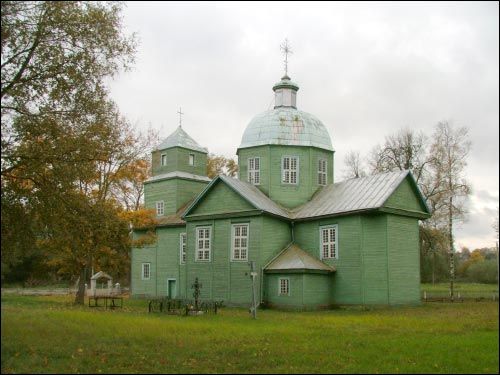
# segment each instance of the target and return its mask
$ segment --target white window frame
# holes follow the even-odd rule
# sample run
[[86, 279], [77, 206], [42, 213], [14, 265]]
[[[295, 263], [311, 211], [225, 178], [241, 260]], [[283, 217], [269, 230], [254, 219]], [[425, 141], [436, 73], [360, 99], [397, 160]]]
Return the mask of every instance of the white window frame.
[[155, 202], [156, 210], [156, 215], [159, 216], [164, 216], [164, 202], [163, 200], [161, 201], [157, 201]]
[[[278, 295], [281, 296], [290, 296], [290, 279], [288, 278], [279, 278], [278, 287]], [[286, 285], [287, 293], [282, 293], [282, 281], [286, 281]]]
[[[231, 261], [248, 261], [249, 241], [249, 223], [236, 223], [231, 225]], [[236, 237], [236, 227], [246, 228], [246, 236], [240, 235]], [[241, 242], [242, 238], [246, 240], [246, 247], [241, 246]], [[235, 243], [238, 238], [240, 245], [238, 248], [236, 248]], [[245, 257], [240, 256], [243, 249], [245, 252]], [[236, 250], [238, 250], [239, 257], [235, 257]]]
[[188, 162], [190, 166], [194, 166], [195, 164], [195, 155], [194, 153], [190, 153], [188, 158]]
[[[151, 263], [147, 262], [146, 263], [142, 263], [141, 268], [141, 279], [144, 280], [150, 280], [151, 276]], [[145, 274], [145, 266], [147, 266], [148, 272], [148, 276], [146, 279]]]
[[179, 236], [180, 244], [180, 259], [180, 264], [185, 264], [187, 259], [187, 235], [184, 231], [184, 233], [180, 233], [180, 238]]
[[[339, 255], [338, 240], [339, 233], [338, 232], [338, 224], [333, 225], [321, 226], [319, 231], [320, 255], [320, 259], [338, 259]], [[328, 230], [328, 241], [327, 246], [328, 244], [328, 256], [324, 256], [324, 244], [325, 246], [323, 232], [324, 230]], [[335, 234], [335, 240], [331, 242], [330, 233], [330, 229], [333, 229]], [[332, 254], [332, 244], [333, 246], [333, 257]]]
[[167, 154], [163, 153], [165, 154], [161, 154], [161, 166], [166, 166], [168, 162]]
[[[322, 186], [326, 186], [328, 182], [327, 177], [328, 163], [327, 159], [323, 158], [319, 158], [318, 161], [318, 185]], [[322, 162], [324, 162], [324, 170], [322, 170], [321, 165]], [[321, 183], [322, 177], [324, 178], [324, 183]]]
[[[282, 184], [293, 185], [298, 185], [299, 181], [299, 156], [287, 155], [286, 155], [282, 157], [281, 162], [281, 182]], [[296, 180], [295, 182], [291, 182], [291, 172], [295, 172], [296, 176]], [[292, 160], [293, 159], [297, 160], [296, 161], [296, 169], [294, 170], [291, 168]], [[289, 168], [285, 170], [285, 159], [289, 159], [288, 164], [289, 162]], [[288, 182], [286, 181], [287, 171], [289, 180]]]
[[[249, 183], [253, 184], [254, 185], [260, 185], [260, 165], [261, 165], [260, 161], [260, 157], [254, 157], [252, 158], [248, 158], [247, 162], [248, 176], [247, 178]], [[255, 168], [256, 160], [258, 160], [258, 168]], [[251, 168], [251, 164], [253, 164], [253, 168]]]
[[[212, 227], [210, 226], [201, 226], [196, 228], [196, 261], [203, 262], [210, 262], [211, 260], [211, 239]], [[199, 246], [200, 236], [200, 232], [203, 230], [208, 230], [208, 239], [204, 237], [200, 240], [203, 241], [203, 247], [201, 250]], [[204, 246], [206, 246], [206, 241], [208, 240], [208, 248]], [[199, 257], [201, 253], [203, 253], [203, 257]], [[208, 259], [204, 256], [208, 253]]]

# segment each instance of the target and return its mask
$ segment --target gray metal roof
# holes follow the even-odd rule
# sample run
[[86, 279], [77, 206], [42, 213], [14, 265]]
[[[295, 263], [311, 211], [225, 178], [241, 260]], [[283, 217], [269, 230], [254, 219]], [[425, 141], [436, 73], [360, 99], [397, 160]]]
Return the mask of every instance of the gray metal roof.
[[253, 118], [245, 129], [239, 149], [269, 144], [280, 145], [303, 146], [312, 146], [331, 151], [333, 149], [329, 133], [321, 121], [311, 114], [296, 109], [292, 107], [279, 107], [259, 114]]
[[406, 170], [402, 171], [378, 174], [361, 178], [355, 178], [330, 185], [328, 185], [315, 195], [312, 200], [293, 210], [291, 217], [293, 219], [301, 219], [322, 216], [326, 216], [355, 211], [374, 209], [382, 207], [386, 201], [410, 172]]
[[[308, 202], [292, 210], [288, 210], [273, 201], [255, 186], [246, 182], [228, 176], [220, 175], [211, 182], [186, 211], [187, 214], [213, 185], [219, 179], [223, 181], [241, 196], [258, 209], [290, 220], [299, 220], [325, 216], [334, 216], [352, 212], [365, 211], [382, 208], [387, 200], [408, 175], [414, 182], [410, 172], [406, 170], [395, 172], [385, 173], [359, 178], [351, 179], [327, 186], [321, 190]], [[419, 192], [421, 201], [426, 208], [426, 214], [430, 212], [423, 198]]]
[[181, 147], [192, 150], [198, 151], [204, 153], [208, 153], [207, 149], [201, 146], [183, 130], [181, 126], [178, 126], [176, 130], [164, 140], [161, 143], [155, 150], [162, 150], [174, 147]]
[[265, 271], [290, 270], [316, 270], [330, 272], [335, 271], [335, 268], [326, 264], [315, 258], [305, 251], [301, 249], [298, 245], [292, 243], [288, 246], [264, 268]]
[[210, 178], [206, 176], [202, 176], [186, 172], [178, 171], [175, 171], [167, 173], [158, 175], [149, 178], [143, 183], [148, 183], [156, 181], [169, 179], [174, 178], [181, 178], [194, 180], [206, 182], [210, 182], [211, 180]]
[[219, 175], [218, 177], [231, 187], [240, 195], [258, 209], [267, 212], [286, 218], [289, 218], [289, 211], [279, 205], [268, 197], [261, 191], [255, 186], [247, 182], [242, 181], [234, 178], [223, 175]]

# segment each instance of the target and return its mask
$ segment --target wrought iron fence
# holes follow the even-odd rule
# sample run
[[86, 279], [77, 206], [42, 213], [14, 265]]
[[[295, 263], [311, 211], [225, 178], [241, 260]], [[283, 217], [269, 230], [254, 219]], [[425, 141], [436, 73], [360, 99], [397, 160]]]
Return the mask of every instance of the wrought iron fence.
[[[499, 291], [455, 291], [454, 296], [454, 301], [465, 301], [463, 300], [472, 301], [499, 301]], [[422, 300], [426, 302], [447, 302], [451, 300], [451, 293], [448, 291], [430, 291], [422, 290]]]
[[149, 300], [148, 307], [149, 313], [163, 313], [179, 315], [188, 315], [192, 312], [202, 312], [206, 314], [217, 314], [218, 309], [223, 308], [223, 301], [200, 301], [198, 304], [198, 308], [196, 309], [194, 300], [184, 299], [172, 299], [167, 297], [165, 298], [158, 298]]

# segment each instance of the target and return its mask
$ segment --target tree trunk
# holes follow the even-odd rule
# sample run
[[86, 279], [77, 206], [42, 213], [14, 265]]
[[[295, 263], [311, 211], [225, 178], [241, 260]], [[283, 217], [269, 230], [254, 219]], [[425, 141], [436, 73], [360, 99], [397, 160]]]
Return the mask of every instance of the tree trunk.
[[74, 303], [77, 304], [82, 305], [84, 304], [85, 296], [85, 283], [87, 275], [87, 266], [84, 266], [81, 271], [80, 278], [79, 276], [78, 288], [76, 294]]
[[432, 252], [433, 256], [432, 254], [432, 285], [435, 285], [435, 260], [436, 254], [434, 249]]
[[452, 222], [452, 197], [450, 197], [449, 200], [449, 235], [450, 257], [450, 298], [453, 303], [454, 299], [454, 279], [455, 275], [454, 262], [454, 249], [453, 245]]

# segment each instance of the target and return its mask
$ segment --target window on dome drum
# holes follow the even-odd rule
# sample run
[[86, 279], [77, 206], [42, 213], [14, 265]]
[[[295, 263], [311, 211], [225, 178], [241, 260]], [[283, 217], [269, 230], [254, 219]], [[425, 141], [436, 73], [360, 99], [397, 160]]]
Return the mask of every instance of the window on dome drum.
[[255, 185], [259, 185], [260, 183], [260, 157], [257, 157], [253, 158], [249, 158], [248, 161], [248, 182]]
[[296, 156], [286, 156], [282, 158], [282, 183], [293, 184], [298, 184], [298, 172], [299, 158]]
[[186, 233], [181, 233], [180, 236], [180, 262], [181, 264], [185, 264], [187, 255], [186, 254], [186, 239], [187, 241]]
[[196, 257], [196, 261], [210, 261], [211, 239], [211, 227], [199, 227], [195, 229], [197, 234]]
[[246, 261], [248, 258], [248, 246], [249, 228], [249, 224], [233, 224], [232, 227], [232, 260], [242, 260]]
[[189, 165], [194, 166], [195, 159], [195, 155], [193, 154], [189, 154]]
[[161, 154], [161, 166], [166, 166], [167, 164], [167, 155], [165, 154]]
[[331, 225], [329, 226], [320, 227], [320, 242], [321, 246], [320, 253], [320, 259], [338, 259], [338, 225]]
[[157, 201], [156, 204], [156, 212], [157, 216], [163, 216], [164, 214], [164, 201]]
[[319, 159], [318, 162], [318, 184], [323, 186], [327, 184], [327, 160], [325, 159]]
[[289, 285], [289, 279], [287, 278], [280, 278], [279, 281], [279, 295], [288, 295], [290, 294]]
[[149, 280], [150, 278], [150, 263], [142, 263], [142, 274], [141, 279], [144, 280]]

